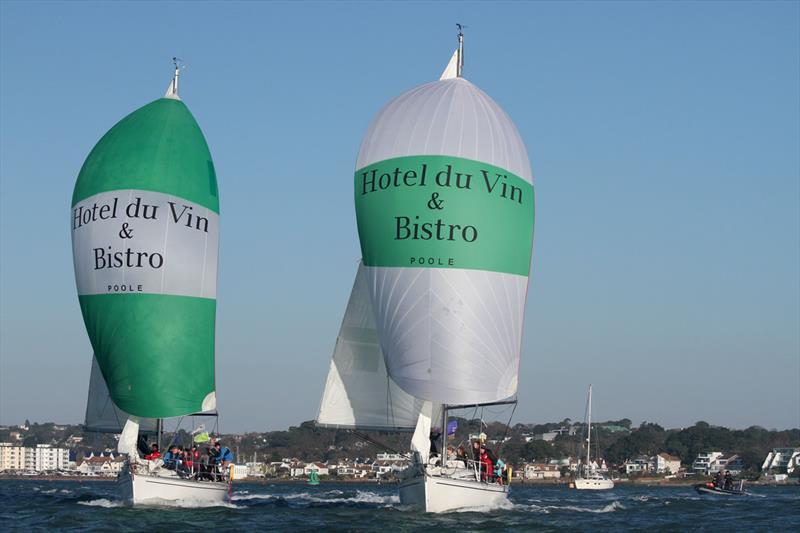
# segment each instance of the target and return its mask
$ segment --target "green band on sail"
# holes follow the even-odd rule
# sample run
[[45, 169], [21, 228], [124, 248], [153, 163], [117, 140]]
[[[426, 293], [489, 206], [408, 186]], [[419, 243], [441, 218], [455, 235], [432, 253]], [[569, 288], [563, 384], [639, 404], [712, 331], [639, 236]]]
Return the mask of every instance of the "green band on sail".
[[214, 332], [216, 300], [203, 298], [152, 294], [103, 294], [79, 296], [81, 308], [90, 339], [113, 400], [120, 409], [137, 416], [151, 418], [166, 418], [201, 411], [203, 400], [215, 390], [214, 373]]
[[452, 268], [494, 271], [527, 276], [529, 272], [534, 222], [534, 193], [532, 184], [502, 168], [469, 159], [447, 156], [411, 156], [384, 160], [355, 171], [355, 203], [363, 261], [366, 266], [423, 268]]
[[219, 204], [216, 175], [210, 153], [202, 132], [185, 104], [179, 100], [163, 98], [142, 107], [125, 117], [102, 137], [87, 158], [79, 174], [72, 198], [72, 206], [84, 199], [102, 192], [124, 189], [148, 190], [177, 196], [208, 208], [219, 213]]

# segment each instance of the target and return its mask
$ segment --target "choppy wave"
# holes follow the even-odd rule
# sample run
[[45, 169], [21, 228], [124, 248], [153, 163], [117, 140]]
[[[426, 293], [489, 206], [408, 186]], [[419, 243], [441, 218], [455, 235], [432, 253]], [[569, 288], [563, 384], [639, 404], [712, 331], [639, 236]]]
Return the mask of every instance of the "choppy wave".
[[227, 501], [208, 501], [196, 499], [166, 500], [158, 498], [154, 498], [152, 499], [148, 499], [142, 502], [142, 505], [157, 507], [186, 508], [190, 509], [203, 508], [224, 507], [234, 509], [243, 509], [243, 507]]
[[117, 507], [121, 507], [125, 505], [125, 503], [120, 501], [114, 501], [104, 498], [86, 501], [78, 501], [77, 504], [82, 505], [96, 507], [112, 508]]
[[458, 509], [457, 509], [452, 512], [463, 513], [470, 512], [485, 513], [500, 510], [512, 510], [518, 507], [507, 499], [498, 501], [496, 504], [481, 506], [476, 506]]
[[341, 504], [350, 503], [393, 504], [399, 503], [399, 495], [395, 494], [380, 494], [370, 491], [355, 490], [354, 493], [349, 491], [347, 493], [340, 490], [335, 489], [327, 491], [315, 493], [306, 491], [298, 493], [284, 493], [278, 494], [272, 493], [240, 494], [234, 494], [232, 500], [237, 501], [260, 500], [276, 500], [315, 503]]
[[525, 510], [532, 511], [544, 514], [549, 514], [553, 512], [567, 511], [571, 512], [588, 513], [597, 513], [597, 514], [614, 512], [614, 511], [627, 509], [621, 502], [615, 500], [600, 508], [586, 507], [575, 505], [555, 505], [517, 504], [512, 507], [516, 510]]

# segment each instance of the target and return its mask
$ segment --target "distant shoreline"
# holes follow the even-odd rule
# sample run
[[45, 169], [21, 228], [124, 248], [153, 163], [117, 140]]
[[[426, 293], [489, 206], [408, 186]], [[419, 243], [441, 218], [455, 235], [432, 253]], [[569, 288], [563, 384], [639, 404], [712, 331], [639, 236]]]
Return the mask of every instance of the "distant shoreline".
[[[55, 476], [51, 475], [37, 476], [13, 475], [0, 475], [0, 482], [7, 480], [24, 480], [48, 482], [62, 481], [71, 482], [113, 482], [117, 480], [116, 476]], [[646, 478], [644, 479], [626, 479], [614, 480], [618, 486], [633, 486], [654, 487], [658, 486], [673, 487], [689, 487], [707, 480], [702, 478], [694, 479], [678, 479]], [[247, 478], [237, 481], [241, 483], [264, 485], [279, 484], [295, 484], [302, 485], [307, 484], [306, 478], [272, 478], [268, 479], [260, 478]], [[373, 479], [325, 479], [320, 481], [320, 484], [342, 484], [388, 486], [398, 485], [398, 481], [384, 481], [380, 483]], [[543, 480], [514, 480], [511, 486], [529, 486], [533, 485], [550, 486], [562, 485], [566, 488], [571, 479], [545, 479]], [[746, 481], [746, 485], [755, 486], [794, 486], [796, 483], [780, 483], [756, 480], [757, 481]]]

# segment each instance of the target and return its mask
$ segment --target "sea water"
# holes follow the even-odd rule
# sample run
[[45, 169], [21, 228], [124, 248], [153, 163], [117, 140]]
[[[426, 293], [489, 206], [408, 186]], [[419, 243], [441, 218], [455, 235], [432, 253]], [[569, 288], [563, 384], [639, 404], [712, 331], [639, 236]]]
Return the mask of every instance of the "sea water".
[[512, 487], [510, 502], [502, 508], [487, 508], [434, 515], [412, 512], [400, 505], [396, 485], [322, 483], [316, 487], [303, 484], [235, 484], [230, 502], [214, 505], [190, 501], [176, 503], [158, 502], [146, 507], [131, 508], [119, 500], [113, 482], [48, 481], [30, 480], [0, 480], [0, 531], [53, 529], [88, 531], [237, 531], [271, 530], [278, 531], [426, 531], [444, 532], [489, 531], [746, 531], [800, 531], [800, 486], [768, 487], [750, 487], [751, 496], [722, 498], [698, 495], [691, 487], [619, 486], [610, 491], [574, 491], [562, 486], [529, 485]]

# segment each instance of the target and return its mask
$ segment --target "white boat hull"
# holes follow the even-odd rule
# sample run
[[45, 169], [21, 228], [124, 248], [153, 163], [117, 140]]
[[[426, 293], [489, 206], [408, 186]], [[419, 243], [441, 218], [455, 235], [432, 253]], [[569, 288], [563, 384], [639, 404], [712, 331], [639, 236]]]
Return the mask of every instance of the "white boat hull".
[[134, 505], [157, 501], [175, 501], [186, 500], [194, 502], [221, 503], [225, 501], [229, 492], [229, 487], [227, 483], [183, 479], [176, 477], [165, 477], [149, 474], [141, 474], [122, 471], [118, 478], [118, 488], [123, 499]]
[[574, 480], [574, 488], [580, 490], [608, 490], [614, 488], [614, 482], [609, 479], [593, 479], [589, 478], [587, 479], [579, 478]]
[[418, 475], [401, 482], [399, 487], [401, 504], [410, 506], [426, 512], [440, 513], [463, 508], [480, 508], [501, 506], [508, 501], [508, 486], [477, 481], [473, 479], [455, 479], [448, 477], [429, 475]]

